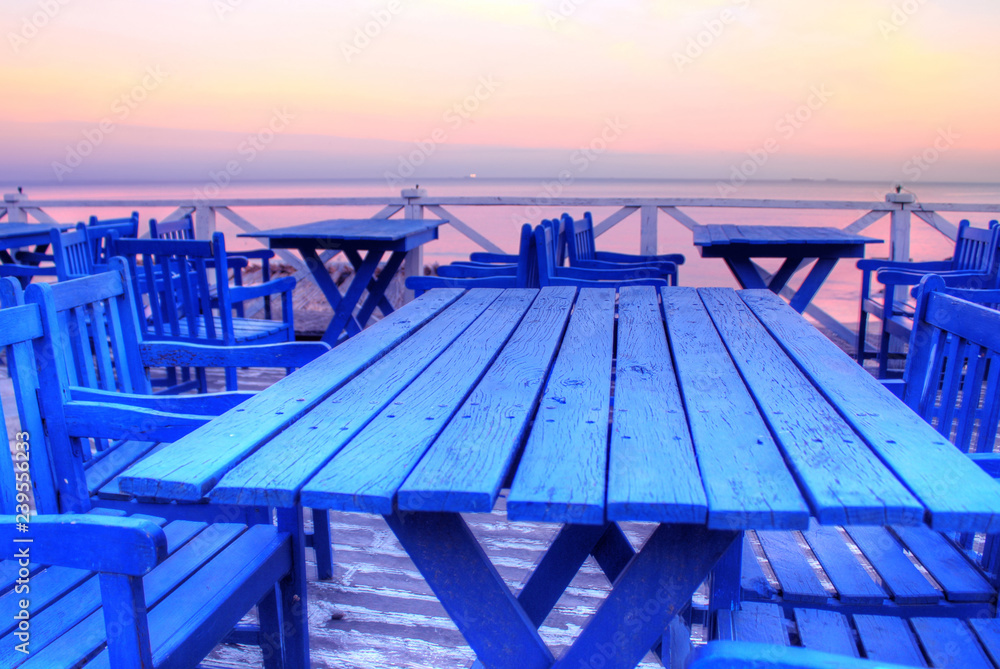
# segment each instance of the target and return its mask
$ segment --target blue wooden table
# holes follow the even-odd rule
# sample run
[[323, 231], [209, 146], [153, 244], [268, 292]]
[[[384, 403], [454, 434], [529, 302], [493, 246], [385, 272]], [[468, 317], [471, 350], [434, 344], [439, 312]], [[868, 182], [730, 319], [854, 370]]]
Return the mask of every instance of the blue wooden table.
[[54, 227], [64, 230], [74, 227], [68, 224], [6, 223], [0, 223], [0, 262], [9, 263], [15, 262], [9, 253], [7, 249], [35, 246], [38, 253], [44, 252], [47, 248], [50, 241], [50, 232]]
[[[515, 668], [599, 666], [632, 667], [638, 663], [744, 529], [805, 529], [813, 516], [820, 524], [921, 525], [948, 531], [1000, 531], [1000, 486], [770, 291], [757, 290], [632, 287], [615, 289], [555, 287], [536, 289], [435, 289], [261, 393], [125, 472], [120, 481], [129, 494], [158, 499], [334, 509], [382, 514], [484, 665]], [[515, 597], [459, 514], [491, 511], [507, 485], [506, 518], [560, 523], [561, 531], [527, 583]], [[536, 630], [590, 553], [615, 586], [571, 648], [556, 662]], [[636, 551], [618, 527], [619, 520], [659, 523], [647, 541]]]
[[[815, 264], [789, 302], [801, 314], [841, 258], [863, 258], [865, 244], [882, 243], [879, 239], [855, 235], [833, 227], [706, 225], [694, 229], [694, 244], [699, 247], [703, 258], [723, 258], [742, 287], [752, 289], [764, 287], [778, 294], [799, 267], [815, 258]], [[753, 262], [753, 258], [785, 258], [777, 273], [765, 279], [761, 268]]]
[[[353, 336], [362, 330], [377, 306], [385, 316], [394, 310], [385, 296], [385, 291], [409, 251], [438, 238], [437, 226], [447, 222], [443, 219], [332, 219], [295, 226], [238, 235], [242, 237], [267, 238], [270, 249], [294, 249], [299, 251], [319, 287], [334, 310], [334, 315], [323, 337], [323, 341], [335, 346], [346, 327], [348, 336]], [[343, 295], [328, 273], [319, 255], [324, 250], [337, 250], [343, 252], [355, 270], [354, 278]], [[385, 252], [392, 253], [377, 279], [372, 279]], [[357, 315], [353, 313], [362, 294], [367, 288], [368, 296]]]

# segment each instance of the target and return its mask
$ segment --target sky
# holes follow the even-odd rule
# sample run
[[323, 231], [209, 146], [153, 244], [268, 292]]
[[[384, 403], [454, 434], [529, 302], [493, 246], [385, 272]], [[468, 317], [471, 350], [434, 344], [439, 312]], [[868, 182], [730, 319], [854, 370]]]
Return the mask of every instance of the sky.
[[0, 179], [55, 183], [112, 180], [187, 180], [224, 172], [234, 179], [374, 178], [406, 182], [435, 177], [553, 177], [568, 171], [578, 177], [751, 179], [824, 178], [884, 180], [912, 185], [921, 181], [1000, 181], [999, 3], [982, 0], [729, 0], [717, 1], [583, 0], [381, 0], [376, 2], [303, 0], [5, 0], [0, 7], [0, 84], [5, 92], [0, 111]]

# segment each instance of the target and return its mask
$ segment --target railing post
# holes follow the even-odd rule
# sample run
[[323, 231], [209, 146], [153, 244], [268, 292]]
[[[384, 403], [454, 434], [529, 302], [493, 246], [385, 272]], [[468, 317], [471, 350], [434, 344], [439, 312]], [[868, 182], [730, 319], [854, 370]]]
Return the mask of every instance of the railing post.
[[4, 200], [7, 210], [7, 219], [9, 223], [27, 223], [27, 216], [25, 210], [16, 203], [24, 199], [22, 193], [4, 193]]
[[[426, 189], [413, 188], [401, 190], [401, 195], [406, 201], [404, 212], [404, 218], [411, 219], [423, 219], [423, 205], [416, 201], [427, 196]], [[407, 253], [404, 265], [405, 276], [421, 276], [423, 272], [423, 246], [418, 246]], [[405, 302], [411, 301], [414, 297], [414, 292], [407, 289], [403, 292]]]
[[194, 219], [196, 239], [202, 239], [207, 240], [211, 239], [212, 235], [216, 230], [216, 212], [211, 206], [200, 204], [195, 206], [195, 215]]
[[640, 255], [656, 255], [658, 246], [657, 239], [657, 224], [658, 208], [654, 205], [642, 205], [640, 215], [641, 215], [640, 232]]
[[[886, 202], [897, 204], [897, 208], [893, 209], [891, 213], [890, 248], [890, 260], [901, 262], [910, 262], [910, 242], [911, 220], [910, 205], [915, 201], [915, 197], [912, 193], [892, 192], [885, 196]], [[908, 286], [896, 286], [894, 300], [905, 302], [907, 298]]]

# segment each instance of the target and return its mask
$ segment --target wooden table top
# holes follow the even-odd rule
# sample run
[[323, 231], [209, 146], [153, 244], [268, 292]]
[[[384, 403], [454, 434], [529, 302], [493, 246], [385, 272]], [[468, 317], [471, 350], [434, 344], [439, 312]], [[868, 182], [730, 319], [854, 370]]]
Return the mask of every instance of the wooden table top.
[[31, 237], [41, 235], [47, 235], [54, 228], [65, 230], [75, 226], [71, 224], [24, 223], [0, 223], [0, 239], [8, 239], [22, 237]]
[[858, 244], [883, 243], [880, 239], [853, 234], [834, 227], [780, 226], [736, 225], [718, 225], [714, 224], [701, 226], [693, 230], [695, 246], [709, 246], [739, 244]]
[[165, 500], [314, 507], [384, 513], [394, 510], [480, 512], [492, 509], [502, 484], [513, 475], [506, 511], [509, 518], [587, 524], [616, 520], [698, 523], [721, 529], [804, 529], [812, 515], [822, 523], [921, 524], [942, 530], [1000, 531], [1000, 486], [775, 295], [765, 290], [628, 287], [620, 289], [554, 287], [541, 289], [437, 289], [426, 294], [315, 361], [128, 470], [120, 481], [125, 492]]
[[305, 224], [251, 233], [240, 233], [239, 237], [255, 237], [273, 239], [322, 239], [342, 241], [397, 241], [435, 228], [448, 221], [441, 219], [330, 219]]

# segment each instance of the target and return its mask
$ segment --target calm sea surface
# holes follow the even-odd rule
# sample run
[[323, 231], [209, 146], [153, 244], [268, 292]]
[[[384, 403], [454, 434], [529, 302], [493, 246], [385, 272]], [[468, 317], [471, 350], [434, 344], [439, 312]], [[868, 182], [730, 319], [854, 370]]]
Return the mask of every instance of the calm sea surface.
[[[567, 185], [544, 180], [451, 179], [422, 181], [430, 196], [621, 197], [720, 197], [716, 180], [578, 180]], [[749, 182], [728, 197], [815, 200], [883, 201], [891, 185], [880, 183], [829, 181], [777, 181]], [[288, 182], [233, 183], [221, 191], [219, 199], [243, 197], [399, 197], [399, 189], [387, 186], [384, 181], [312, 181]], [[701, 223], [828, 226], [845, 227], [866, 212], [860, 211], [782, 210], [719, 208], [687, 208], [684, 212]], [[659, 252], [681, 252], [688, 260], [679, 272], [682, 286], [737, 286], [721, 259], [701, 259], [689, 231], [665, 214], [659, 213]], [[25, 194], [32, 199], [120, 198], [193, 198], [206, 184], [178, 183], [150, 183], [146, 184], [102, 184], [25, 187]], [[554, 206], [532, 212], [524, 207], [449, 207], [450, 212], [505, 249], [515, 252], [520, 225], [559, 215], [564, 209]], [[268, 229], [329, 218], [371, 217], [380, 207], [242, 207], [235, 210], [260, 228]], [[841, 262], [818, 294], [816, 303], [852, 328], [857, 320], [860, 274], [850, 259]], [[1000, 184], [927, 184], [910, 187], [920, 203], [1000, 204]], [[444, 263], [463, 258], [479, 247], [448, 226], [442, 228], [439, 240], [425, 247], [425, 263]], [[914, 216], [910, 251], [915, 261], [948, 257], [953, 244]], [[635, 213], [600, 238], [599, 248], [628, 252], [638, 252], [639, 218]], [[47, 209], [49, 214], [62, 221], [82, 220], [90, 215], [122, 215], [126, 210], [66, 207]], [[250, 248], [256, 242], [234, 238], [238, 230], [220, 215], [217, 228], [226, 234], [228, 248]], [[864, 234], [888, 241], [890, 220], [888, 215], [865, 230]], [[945, 213], [945, 218], [955, 222], [966, 216], [977, 226], [985, 227], [991, 215]], [[141, 208], [142, 221], [167, 215], [171, 208]], [[868, 246], [869, 257], [886, 257], [888, 244]], [[597, 222], [615, 211], [617, 207], [591, 208]], [[781, 261], [760, 263], [773, 271]], [[790, 282], [797, 285], [802, 273]], [[584, 213], [570, 210], [574, 217]]]

